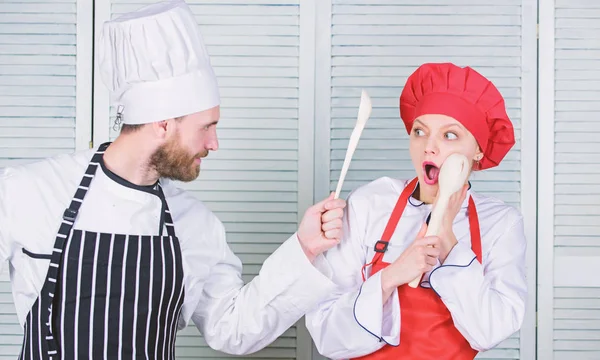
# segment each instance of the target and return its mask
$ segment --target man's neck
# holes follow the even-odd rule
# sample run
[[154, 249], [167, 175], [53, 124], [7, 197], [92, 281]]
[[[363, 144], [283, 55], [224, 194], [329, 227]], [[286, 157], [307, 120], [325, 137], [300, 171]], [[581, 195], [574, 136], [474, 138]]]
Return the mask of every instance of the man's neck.
[[126, 135], [120, 135], [107, 149], [104, 154], [104, 162], [106, 167], [112, 172], [124, 179], [136, 185], [142, 186], [153, 185], [156, 183], [159, 177], [155, 170], [149, 168], [149, 160], [154, 150], [149, 145], [143, 146], [148, 143], [140, 140], [136, 134], [130, 134]]

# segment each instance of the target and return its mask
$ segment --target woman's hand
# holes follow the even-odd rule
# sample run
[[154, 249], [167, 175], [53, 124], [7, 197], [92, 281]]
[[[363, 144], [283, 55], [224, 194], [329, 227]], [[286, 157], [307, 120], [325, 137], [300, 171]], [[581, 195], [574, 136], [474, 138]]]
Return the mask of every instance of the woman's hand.
[[436, 236], [424, 237], [428, 227], [424, 223], [414, 242], [391, 264], [382, 270], [382, 280], [383, 302], [385, 303], [394, 290], [396, 288], [411, 281], [416, 278], [429, 271], [436, 265], [438, 257], [440, 253], [440, 238]]
[[[468, 186], [466, 183], [462, 189], [453, 194], [450, 198], [445, 212], [440, 231], [438, 235], [441, 240], [440, 254], [439, 258], [441, 263], [443, 263], [450, 252], [458, 242], [453, 231], [453, 223], [455, 218], [460, 210], [463, 203], [466, 197]], [[437, 203], [437, 196], [436, 199], [433, 206]]]

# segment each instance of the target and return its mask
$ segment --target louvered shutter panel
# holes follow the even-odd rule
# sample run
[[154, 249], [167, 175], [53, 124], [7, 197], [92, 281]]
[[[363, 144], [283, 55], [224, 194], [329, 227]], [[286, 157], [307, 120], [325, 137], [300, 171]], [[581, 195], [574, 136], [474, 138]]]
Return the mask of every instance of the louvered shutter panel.
[[[81, 149], [81, 143], [87, 143], [83, 128], [91, 128], [90, 114], [80, 120], [88, 123], [80, 127], [76, 137], [76, 121], [77, 69], [77, 5], [76, 0], [66, 0], [59, 2], [48, 0], [3, 0], [0, 4], [0, 168], [13, 165], [26, 163], [48, 157]], [[2, 264], [3, 270], [0, 276], [0, 359], [14, 359], [18, 357], [23, 339], [22, 330], [15, 313], [8, 272], [9, 264]], [[86, 100], [91, 105], [91, 97]]]
[[[493, 81], [505, 98], [509, 114], [514, 124], [517, 143], [499, 167], [473, 174], [471, 178], [473, 189], [477, 192], [497, 197], [516, 207], [520, 208], [521, 88], [522, 63], [521, 58], [521, 0], [505, 0], [500, 7], [497, 0], [458, 1], [430, 0], [332, 0], [331, 55], [330, 189], [335, 190], [342, 167], [349, 138], [356, 121], [361, 92], [363, 88], [370, 94], [373, 104], [372, 115], [364, 130], [344, 184], [343, 197], [357, 187], [382, 176], [409, 179], [415, 176], [408, 150], [408, 136], [399, 115], [399, 97], [407, 77], [420, 65], [427, 62], [452, 62], [461, 66], [470, 66]], [[479, 355], [477, 359], [518, 359], [521, 350], [518, 332], [494, 349]]]
[[600, 2], [593, 0], [555, 0], [555, 87], [554, 158], [554, 270], [555, 276], [553, 316], [554, 326], [553, 346], [555, 359], [600, 359], [600, 283], [597, 279], [597, 272], [590, 271], [594, 266], [597, 270], [600, 257], [600, 49]]
[[[217, 130], [221, 148], [203, 161], [199, 179], [189, 184], [179, 184], [194, 193], [224, 222], [230, 247], [244, 261], [243, 278], [247, 282], [257, 275], [264, 260], [286, 239], [296, 231], [298, 214], [298, 181], [299, 23], [299, 2], [290, 0], [209, 1], [187, 0], [197, 20], [218, 79], [222, 100], [220, 121]], [[177, 358], [184, 359], [224, 358], [228, 356], [209, 348], [193, 324], [179, 332], [176, 345]], [[292, 327], [270, 346], [254, 355], [259, 358], [282, 359], [297, 358], [297, 327]], [[112, 0], [110, 13], [112, 18], [155, 1], [149, 0]], [[112, 141], [118, 134], [113, 128], [116, 109], [110, 108], [110, 117], [104, 128]]]
[[16, 315], [11, 288], [8, 270], [8, 262], [3, 265], [3, 271], [0, 275], [0, 360], [16, 359], [20, 352], [23, 339], [23, 331]]
[[0, 5], [0, 167], [26, 162], [75, 150], [76, 58], [76, 0], [57, 3], [48, 0], [35, 3], [28, 1], [5, 0]]

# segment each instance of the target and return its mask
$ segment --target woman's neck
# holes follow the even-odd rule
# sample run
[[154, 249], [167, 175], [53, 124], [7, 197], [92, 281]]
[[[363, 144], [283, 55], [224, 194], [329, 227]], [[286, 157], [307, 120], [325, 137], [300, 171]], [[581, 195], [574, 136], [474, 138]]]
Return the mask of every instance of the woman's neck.
[[413, 197], [416, 199], [426, 204], [433, 204], [434, 201], [437, 194], [437, 187], [432, 187], [428, 186], [424, 188], [419, 183], [413, 195]]

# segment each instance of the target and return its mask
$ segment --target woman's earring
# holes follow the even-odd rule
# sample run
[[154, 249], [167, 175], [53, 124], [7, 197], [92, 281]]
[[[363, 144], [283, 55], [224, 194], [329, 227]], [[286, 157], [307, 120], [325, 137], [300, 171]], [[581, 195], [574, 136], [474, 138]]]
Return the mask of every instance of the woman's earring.
[[475, 159], [475, 163], [474, 167], [475, 169], [479, 169], [481, 165], [480, 162], [481, 158], [482, 160], [483, 155], [482, 154], [478, 154], [480, 155], [477, 155]]

